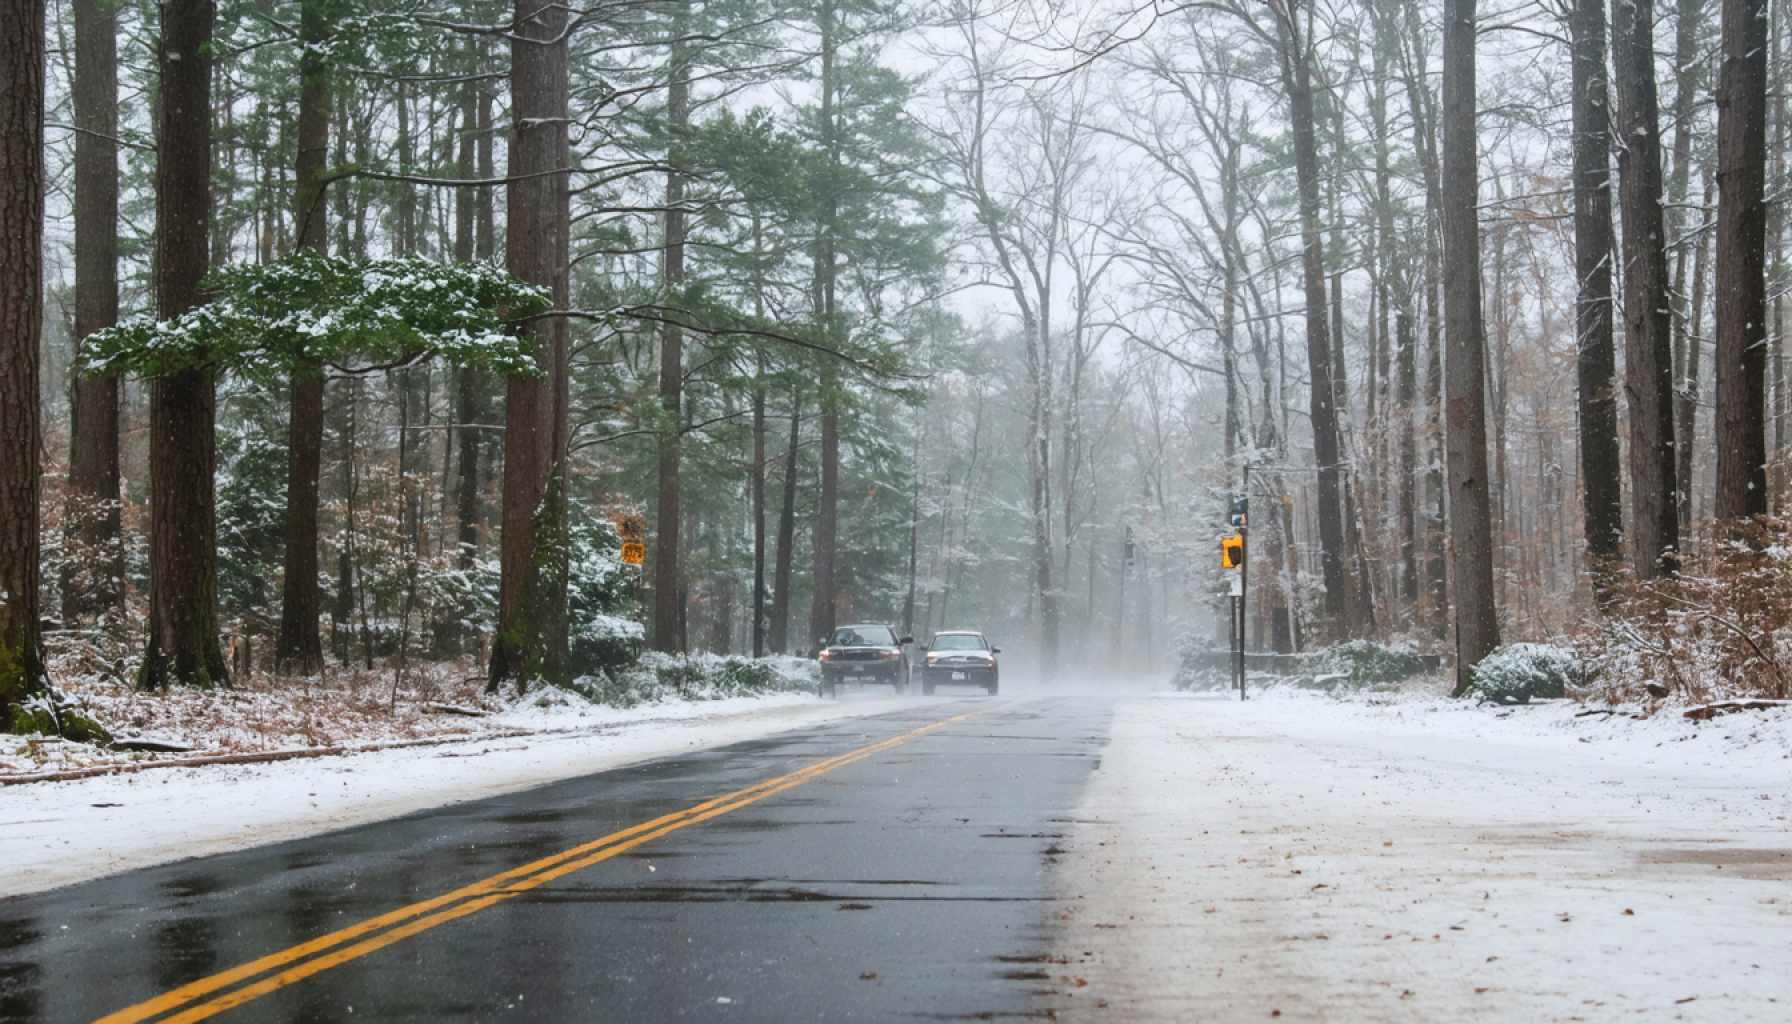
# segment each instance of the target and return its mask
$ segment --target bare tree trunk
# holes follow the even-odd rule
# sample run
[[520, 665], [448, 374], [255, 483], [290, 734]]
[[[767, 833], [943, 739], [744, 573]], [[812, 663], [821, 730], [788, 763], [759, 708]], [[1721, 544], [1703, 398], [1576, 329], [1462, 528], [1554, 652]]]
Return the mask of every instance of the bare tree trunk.
[[1722, 7], [1722, 62], [1717, 97], [1719, 114], [1717, 163], [1718, 211], [1715, 258], [1716, 304], [1717, 469], [1714, 514], [1718, 519], [1735, 519], [1767, 512], [1765, 392], [1766, 363], [1765, 242], [1764, 189], [1767, 74], [1767, 0], [1724, 0]]
[[[209, 368], [181, 369], [152, 382], [150, 436], [150, 604], [148, 641], [138, 685], [157, 690], [175, 682], [203, 687], [227, 685], [230, 677], [218, 643], [214, 474], [215, 458], [215, 383]], [[156, 273], [157, 313], [162, 318], [173, 318], [203, 302], [200, 283], [208, 269], [210, 216], [212, 35], [215, 10], [212, 0], [165, 0], [159, 58], [160, 120], [158, 135]]]
[[1688, 283], [1689, 253], [1698, 247], [1685, 244], [1691, 181], [1693, 117], [1699, 90], [1698, 59], [1699, 31], [1703, 24], [1705, 0], [1679, 0], [1676, 26], [1674, 124], [1669, 190], [1675, 206], [1670, 213], [1670, 237], [1679, 244], [1674, 257], [1672, 295], [1675, 310], [1676, 452], [1677, 517], [1682, 537], [1691, 529], [1692, 456], [1696, 401], [1688, 391], [1688, 381], [1697, 375], [1698, 341], [1691, 321], [1699, 314], [1689, 306]]
[[[751, 652], [756, 659], [765, 656], [768, 624], [766, 573], [767, 538], [767, 388], [766, 379], [768, 368], [763, 351], [756, 351], [752, 400], [752, 425], [754, 449], [751, 480], [754, 574], [752, 601]], [[763, 235], [760, 217], [756, 211], [753, 215], [753, 275], [755, 316], [765, 317], [765, 295]]]
[[[74, 98], [76, 123], [74, 183], [75, 245], [75, 334], [78, 341], [116, 322], [118, 311], [117, 259], [118, 255], [117, 79], [116, 8], [105, 0], [76, 0], [73, 6], [76, 53]], [[69, 483], [65, 517], [65, 557], [62, 585], [63, 617], [70, 622], [122, 606], [124, 569], [121, 530], [119, 449], [119, 378], [114, 374], [77, 377], [73, 385]]]
[[1410, 605], [1419, 601], [1419, 556], [1416, 518], [1417, 512], [1416, 446], [1413, 430], [1412, 414], [1416, 393], [1416, 342], [1411, 312], [1403, 308], [1396, 318], [1398, 436], [1397, 441], [1400, 481], [1396, 507], [1399, 523], [1401, 558], [1401, 589], [1404, 600]]
[[[320, 366], [298, 368], [291, 381], [286, 531], [281, 621], [275, 662], [309, 676], [322, 670], [323, 656], [318, 624], [321, 610], [318, 555], [319, 482], [323, 439], [324, 380]], [[328, 229], [323, 174], [327, 159], [331, 77], [324, 48], [330, 32], [326, 0], [305, 0], [300, 11], [301, 56], [294, 214], [298, 247], [323, 254], [327, 251]]]
[[[461, 426], [457, 487], [457, 566], [464, 570], [472, 568], [480, 547], [482, 525], [489, 515], [481, 499], [482, 467], [488, 463], [491, 446], [485, 436], [486, 420], [491, 414], [488, 376], [476, 367], [463, 367], [458, 380], [458, 416]], [[467, 83], [468, 135], [463, 139], [460, 160], [464, 177], [495, 178], [495, 141], [493, 133], [493, 92], [485, 82]], [[457, 258], [490, 262], [495, 257], [495, 209], [493, 188], [457, 189], [457, 202], [466, 212], [470, 237], [465, 243], [457, 242]], [[482, 43], [475, 48], [475, 69], [484, 69], [490, 61]]]
[[788, 443], [784, 460], [782, 488], [782, 502], [777, 531], [777, 549], [769, 627], [769, 645], [774, 654], [790, 652], [789, 629], [792, 567], [794, 558], [795, 510], [799, 456], [801, 412], [801, 389], [792, 392]]
[[[1677, 478], [1682, 506], [1679, 519], [1689, 527], [1693, 520], [1695, 475], [1693, 465], [1693, 455], [1697, 432], [1703, 356], [1703, 314], [1709, 278], [1712, 231], [1702, 231], [1697, 243], [1693, 263], [1688, 323], [1681, 362], [1683, 376], [1676, 399], [1677, 457]], [[1707, 163], [1704, 167], [1701, 209], [1710, 209], [1714, 198], [1715, 182], [1713, 168]]]
[[[485, 406], [485, 380], [476, 367], [465, 366], [458, 369], [456, 383], [456, 416], [459, 434], [455, 486], [457, 565], [463, 571], [472, 567], [478, 551], [480, 514], [479, 471], [483, 444], [484, 418], [489, 414]], [[485, 91], [480, 82], [467, 82], [461, 86], [461, 130], [457, 158], [457, 174], [469, 179], [477, 176], [481, 97]], [[471, 262], [475, 259], [479, 208], [488, 189], [460, 188], [455, 193], [456, 234], [454, 256], [458, 262]], [[482, 63], [478, 46], [468, 46], [473, 57], [468, 71], [476, 71]]]
[[913, 476], [911, 483], [908, 538], [907, 583], [902, 615], [902, 635], [914, 635], [919, 551], [920, 496], [926, 482], [922, 462], [926, 436], [927, 410], [922, 408], [917, 411], [917, 419], [921, 421], [916, 428], [911, 451], [911, 464]]
[[[821, 55], [820, 108], [820, 138], [825, 164], [820, 199], [820, 231], [815, 243], [814, 306], [830, 341], [840, 336], [836, 304], [838, 188], [838, 144], [835, 106], [837, 49], [834, 0], [821, 0], [818, 13]], [[839, 375], [831, 361], [822, 368], [820, 482], [813, 541], [813, 592], [809, 628], [810, 639], [830, 634], [835, 624], [839, 451]]]
[[23, 705], [44, 695], [49, 686], [43, 658], [40, 609], [40, 445], [39, 361], [42, 326], [42, 251], [45, 175], [43, 150], [45, 25], [43, 0], [0, 0], [0, 432], [7, 440], [0, 448], [0, 731], [36, 731], [37, 724]]
[[[393, 245], [397, 256], [412, 256], [417, 250], [416, 205], [416, 189], [408, 179], [389, 182], [396, 195], [393, 201], [396, 218]], [[396, 140], [398, 171], [402, 174], [415, 174], [411, 114], [410, 84], [404, 77], [398, 77], [394, 102], [396, 113]]]
[[[480, 468], [487, 414], [484, 375], [474, 366], [461, 366], [454, 371], [449, 441], [444, 444], [442, 531], [446, 537], [447, 504], [452, 497], [454, 512], [453, 564], [464, 573], [476, 564], [480, 535]], [[465, 180], [478, 176], [477, 137], [483, 84], [470, 80], [460, 85], [456, 174]], [[454, 218], [453, 259], [468, 264], [475, 259], [479, 208], [485, 188], [461, 188], [454, 190]], [[463, 598], [450, 607], [437, 610], [433, 644], [436, 656], [445, 657], [466, 649], [469, 622], [476, 612], [472, 600]], [[475, 73], [483, 63], [477, 43], [466, 45], [466, 73]]]
[[1281, 34], [1281, 75], [1290, 100], [1302, 235], [1306, 333], [1310, 383], [1309, 402], [1318, 485], [1317, 507], [1327, 617], [1334, 630], [1349, 630], [1348, 585], [1345, 572], [1338, 425], [1319, 215], [1319, 188], [1309, 44], [1299, 22], [1300, 8], [1278, 6], [1278, 24]]
[[1447, 411], [1447, 469], [1450, 494], [1451, 557], [1456, 589], [1455, 615], [1458, 695], [1465, 691], [1475, 665], [1500, 643], [1493, 574], [1486, 427], [1485, 360], [1480, 287], [1476, 152], [1476, 0], [1446, 0], [1443, 35], [1441, 182], [1443, 205], [1445, 332], [1449, 352], [1444, 380]]
[[1612, 299], [1613, 228], [1610, 190], [1611, 118], [1606, 106], [1605, 15], [1603, 0], [1576, 0], [1570, 19], [1572, 58], [1574, 202], [1577, 289], [1576, 316], [1579, 443], [1583, 488], [1583, 528], [1595, 587], [1603, 595], [1618, 564], [1622, 534], [1621, 457], [1619, 448]]
[[1631, 0], [1614, 5], [1613, 46], [1621, 145], [1618, 158], [1623, 231], [1626, 391], [1629, 403], [1632, 563], [1639, 577], [1648, 578], [1677, 571], [1679, 541], [1673, 413], [1672, 342], [1664, 221], [1659, 119], [1654, 73], [1653, 0]]
[[1423, 280], [1425, 331], [1425, 370], [1424, 375], [1426, 468], [1424, 473], [1425, 569], [1434, 627], [1440, 639], [1448, 633], [1448, 582], [1444, 534], [1446, 518], [1442, 444], [1442, 315], [1438, 307], [1442, 258], [1440, 227], [1442, 200], [1436, 141], [1437, 117], [1426, 76], [1423, 28], [1419, 18], [1419, 4], [1403, 4], [1409, 48], [1404, 73], [1415, 150], [1419, 158], [1426, 198], [1426, 211]]
[[[1343, 268], [1334, 267], [1330, 282], [1331, 379], [1334, 398], [1332, 408], [1338, 438], [1339, 484], [1342, 494], [1344, 549], [1351, 563], [1346, 604], [1345, 630], [1348, 636], [1372, 636], [1375, 629], [1374, 590], [1360, 505], [1364, 475], [1355, 464], [1360, 442], [1354, 437], [1344, 341], [1343, 310]], [[1334, 92], [1332, 107], [1332, 172], [1328, 200], [1332, 215], [1331, 236], [1334, 262], [1345, 249], [1345, 218], [1341, 192], [1342, 183], [1348, 173], [1344, 153], [1346, 134], [1343, 105], [1347, 101]], [[1369, 408], [1373, 416], [1373, 362], [1371, 357]]]
[[1029, 443], [1026, 450], [1030, 479], [1030, 514], [1033, 536], [1032, 553], [1035, 596], [1039, 613], [1041, 672], [1048, 679], [1056, 674], [1058, 655], [1058, 603], [1053, 581], [1053, 560], [1050, 521], [1050, 378], [1049, 355], [1042, 350], [1049, 331], [1042, 317], [1035, 326], [1036, 336], [1028, 338], [1027, 349]]
[[[512, 377], [507, 381], [499, 617], [489, 672], [489, 687], [494, 690], [510, 680], [522, 688], [537, 680], [560, 684], [565, 662], [566, 567], [564, 470], [567, 339], [564, 318], [537, 319], [529, 328], [542, 376]], [[512, 135], [510, 173], [517, 178], [507, 186], [507, 266], [516, 278], [551, 289], [557, 308], [564, 308], [567, 293], [568, 221], [568, 76], [565, 8], [546, 0], [516, 0], [512, 53]]]
[[[657, 450], [657, 541], [654, 558], [654, 606], [652, 642], [655, 649], [670, 652], [684, 649], [683, 630], [677, 627], [684, 614], [685, 579], [680, 566], [680, 464], [682, 433], [681, 398], [683, 374], [682, 329], [673, 315], [662, 325], [658, 383], [660, 408]], [[689, 64], [684, 43], [687, 7], [681, 4], [674, 18], [668, 92], [667, 127], [672, 137], [666, 188], [662, 290], [669, 304], [679, 304], [685, 277], [686, 218], [682, 206], [685, 189], [684, 175], [679, 171], [681, 140], [689, 119]]]
[[756, 371], [752, 401], [753, 461], [751, 484], [751, 498], [753, 522], [753, 555], [754, 571], [752, 600], [751, 651], [754, 658], [764, 657], [766, 649], [767, 615], [766, 598], [767, 511], [766, 480], [767, 439], [765, 369], [763, 357], [760, 357]]
[[1416, 597], [1411, 500], [1411, 394], [1405, 390], [1404, 372], [1412, 339], [1404, 294], [1396, 307], [1395, 289], [1410, 284], [1400, 281], [1399, 241], [1395, 228], [1388, 100], [1392, 57], [1399, 43], [1392, 2], [1381, 0], [1375, 5], [1374, 78], [1372, 105], [1374, 131], [1377, 259], [1376, 292], [1377, 361], [1380, 375], [1379, 411], [1370, 418], [1377, 449], [1378, 507], [1394, 514], [1390, 539], [1381, 545], [1384, 561], [1391, 549], [1398, 552], [1398, 564], [1384, 568], [1383, 579], [1388, 582], [1390, 621], [1399, 623]]
[[[1766, 233], [1773, 250], [1765, 289], [1771, 297], [1772, 325], [1769, 335], [1768, 370], [1764, 384], [1769, 458], [1778, 463], [1788, 444], [1788, 392], [1786, 372], [1786, 329], [1788, 290], [1792, 285], [1792, 268], [1788, 268], [1785, 232], [1787, 218], [1785, 201], [1765, 203], [1767, 215]], [[1770, 3], [1766, 18], [1771, 39], [1767, 84], [1773, 105], [1766, 115], [1773, 129], [1768, 145], [1771, 154], [1764, 191], [1780, 196], [1785, 192], [1788, 130], [1787, 71], [1785, 62], [1786, 20], [1785, 1]], [[1768, 475], [1770, 510], [1781, 511], [1786, 499], [1784, 469]]]

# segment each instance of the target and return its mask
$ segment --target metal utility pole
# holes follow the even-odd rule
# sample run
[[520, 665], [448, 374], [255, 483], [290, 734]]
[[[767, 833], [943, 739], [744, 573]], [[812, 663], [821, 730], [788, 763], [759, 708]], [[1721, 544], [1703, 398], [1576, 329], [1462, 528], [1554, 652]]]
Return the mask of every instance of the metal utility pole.
[[1235, 518], [1241, 545], [1238, 594], [1237, 685], [1241, 701], [1247, 699], [1246, 686], [1246, 661], [1245, 654], [1248, 602], [1247, 604], [1249, 563], [1248, 554], [1248, 505], [1250, 493], [1250, 464], [1247, 460], [1242, 467], [1242, 510], [1237, 510]]
[[1245, 679], [1246, 599], [1248, 580], [1247, 538], [1248, 534], [1249, 466], [1246, 462], [1243, 475], [1243, 492], [1233, 496], [1230, 512], [1230, 525], [1236, 532], [1221, 538], [1221, 568], [1237, 573], [1230, 580], [1231, 629], [1230, 633], [1231, 665], [1234, 687], [1238, 690], [1241, 701], [1247, 699]]

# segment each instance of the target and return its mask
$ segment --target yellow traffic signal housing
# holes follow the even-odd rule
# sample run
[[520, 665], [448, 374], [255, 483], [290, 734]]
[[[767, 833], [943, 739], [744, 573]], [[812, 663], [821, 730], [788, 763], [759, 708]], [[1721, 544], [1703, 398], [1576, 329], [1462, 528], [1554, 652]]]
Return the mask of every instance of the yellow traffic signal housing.
[[646, 537], [646, 526], [645, 517], [639, 514], [625, 512], [612, 514], [612, 521], [622, 544], [644, 544]]
[[1220, 551], [1222, 568], [1229, 569], [1238, 569], [1242, 567], [1245, 561], [1246, 553], [1244, 536], [1236, 534], [1232, 534], [1222, 538]]

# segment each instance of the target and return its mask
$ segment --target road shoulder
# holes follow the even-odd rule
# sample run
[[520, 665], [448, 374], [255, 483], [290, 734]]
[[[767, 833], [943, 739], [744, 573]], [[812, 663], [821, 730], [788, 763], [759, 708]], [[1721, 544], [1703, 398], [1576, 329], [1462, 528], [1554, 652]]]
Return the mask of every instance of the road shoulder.
[[1783, 890], [1792, 873], [1783, 765], [1761, 756], [1717, 764], [1637, 745], [1588, 743], [1571, 734], [1454, 735], [1449, 723], [1308, 701], [1239, 703], [1160, 698], [1122, 702], [1115, 714], [1112, 736], [1053, 876], [1064, 907], [1052, 947], [1059, 982], [1045, 1003], [1060, 1019], [1380, 1021], [1585, 1019], [1784, 1020], [1792, 986], [1775, 966], [1792, 914]]

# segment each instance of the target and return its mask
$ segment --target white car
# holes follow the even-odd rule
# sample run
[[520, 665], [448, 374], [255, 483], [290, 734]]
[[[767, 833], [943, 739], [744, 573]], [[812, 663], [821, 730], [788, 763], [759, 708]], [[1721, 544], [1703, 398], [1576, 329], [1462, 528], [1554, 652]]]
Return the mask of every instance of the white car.
[[972, 630], [953, 630], [936, 633], [926, 650], [922, 673], [922, 693], [931, 695], [939, 685], [982, 687], [991, 697], [999, 692], [999, 648], [991, 645], [983, 633]]

